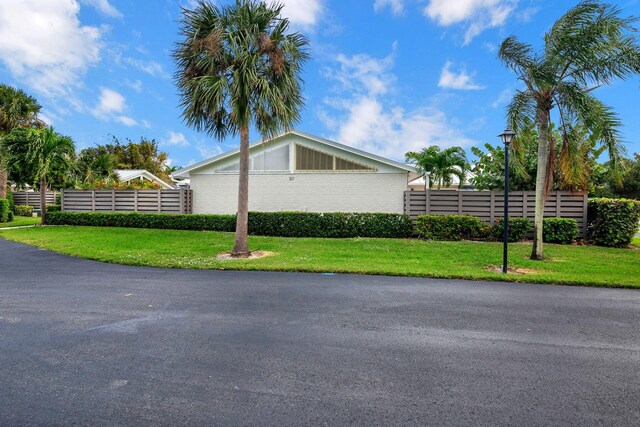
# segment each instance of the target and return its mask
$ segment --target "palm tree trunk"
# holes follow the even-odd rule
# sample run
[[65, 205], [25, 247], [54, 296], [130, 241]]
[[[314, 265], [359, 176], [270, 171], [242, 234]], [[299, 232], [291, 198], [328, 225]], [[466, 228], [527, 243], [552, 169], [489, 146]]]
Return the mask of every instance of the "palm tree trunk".
[[537, 122], [539, 131], [538, 154], [536, 178], [535, 203], [534, 236], [531, 260], [544, 260], [543, 247], [543, 222], [546, 197], [549, 151], [549, 120], [550, 116], [548, 111], [544, 110], [539, 112]]
[[249, 160], [249, 132], [248, 125], [240, 128], [240, 148], [239, 173], [238, 206], [236, 228], [234, 248], [231, 253], [233, 257], [243, 258], [249, 256], [248, 241], [248, 200]]
[[0, 164], [0, 199], [2, 199], [6, 198], [7, 194], [7, 173], [6, 169], [2, 166]]
[[46, 225], [46, 193], [47, 195], [46, 178], [42, 176], [40, 183], [40, 199], [41, 217], [42, 221], [41, 222], [42, 225]]

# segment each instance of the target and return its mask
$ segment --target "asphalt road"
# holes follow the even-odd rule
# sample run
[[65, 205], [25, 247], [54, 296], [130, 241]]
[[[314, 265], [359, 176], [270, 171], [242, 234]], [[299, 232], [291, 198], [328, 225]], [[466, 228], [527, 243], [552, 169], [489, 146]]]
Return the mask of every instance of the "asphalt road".
[[339, 275], [214, 271], [180, 271], [110, 265], [63, 256], [0, 239], [0, 425], [65, 424], [94, 425], [535, 425], [638, 425], [640, 418], [640, 291], [590, 288]]

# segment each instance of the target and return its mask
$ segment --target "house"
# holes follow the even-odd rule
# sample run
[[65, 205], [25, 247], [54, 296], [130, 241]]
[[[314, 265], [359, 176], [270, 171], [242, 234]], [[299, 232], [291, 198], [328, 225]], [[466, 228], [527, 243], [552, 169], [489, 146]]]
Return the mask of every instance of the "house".
[[[416, 173], [413, 167], [335, 142], [299, 131], [291, 131], [270, 140], [254, 143], [250, 147], [249, 206], [250, 211], [372, 212], [403, 213], [404, 207], [403, 195], [407, 188], [409, 173]], [[208, 213], [231, 214], [237, 212], [239, 148], [192, 165], [174, 173], [174, 179], [189, 179], [193, 195], [193, 213]]]
[[146, 170], [127, 170], [119, 169], [114, 171], [118, 177], [120, 181], [128, 183], [133, 180], [147, 180], [161, 185], [163, 189], [171, 189], [175, 188], [175, 187], [165, 182], [153, 174]]

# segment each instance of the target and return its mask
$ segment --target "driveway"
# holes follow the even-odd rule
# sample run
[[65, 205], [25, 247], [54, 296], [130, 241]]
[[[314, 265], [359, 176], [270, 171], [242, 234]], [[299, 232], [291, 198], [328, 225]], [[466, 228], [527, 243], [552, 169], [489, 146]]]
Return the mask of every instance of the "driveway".
[[637, 425], [640, 414], [640, 291], [553, 286], [339, 275], [216, 271], [185, 271], [119, 266], [72, 258], [0, 239], [0, 425], [61, 424], [104, 425], [348, 425], [560, 425]]

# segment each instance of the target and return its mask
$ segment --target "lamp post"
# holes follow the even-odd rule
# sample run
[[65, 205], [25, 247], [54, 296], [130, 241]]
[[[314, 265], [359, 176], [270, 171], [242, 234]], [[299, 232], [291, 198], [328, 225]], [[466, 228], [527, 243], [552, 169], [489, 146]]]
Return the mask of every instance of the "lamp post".
[[503, 240], [503, 258], [502, 273], [507, 273], [508, 255], [508, 238], [509, 216], [508, 208], [509, 208], [508, 202], [509, 190], [509, 151], [511, 142], [516, 133], [508, 128], [499, 136], [504, 144], [505, 150], [505, 161], [504, 194], [504, 204], [503, 227], [504, 231]]

